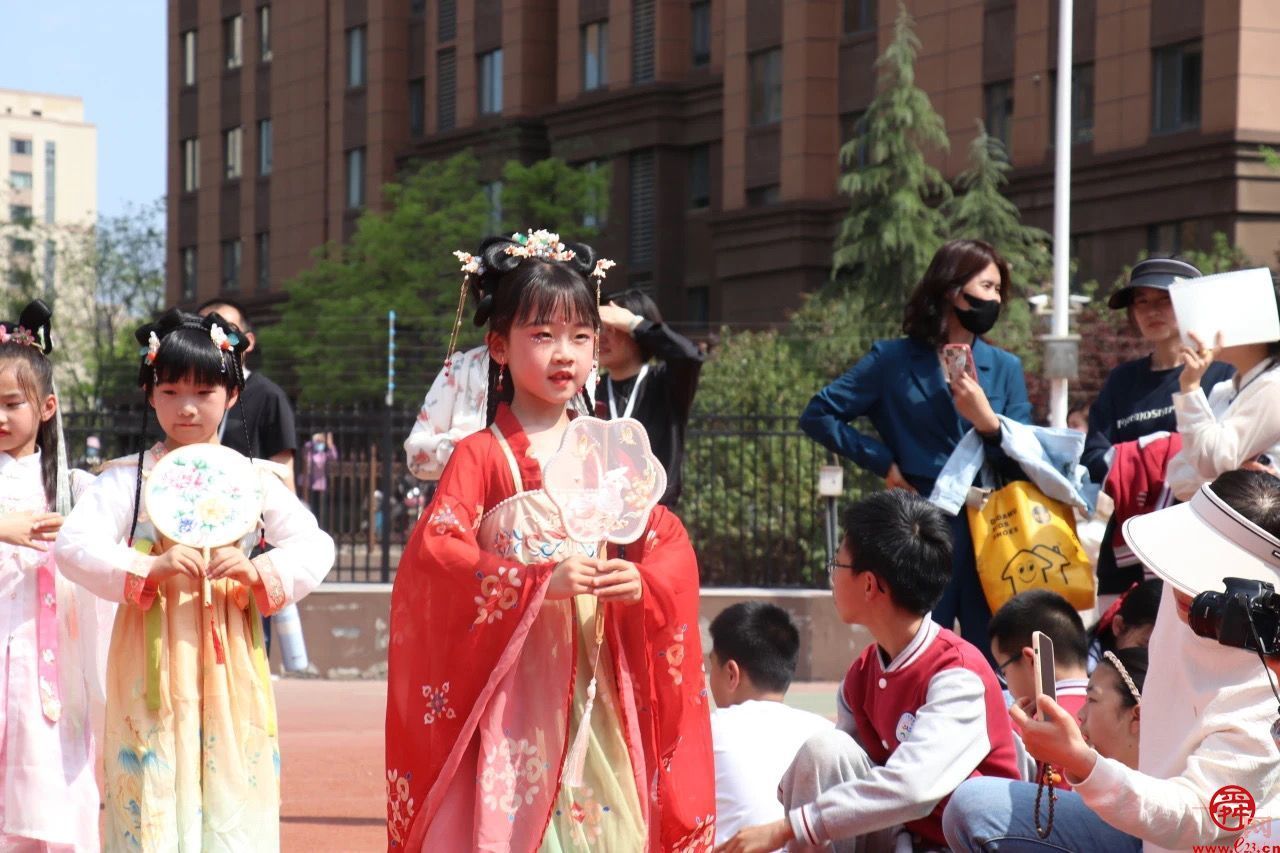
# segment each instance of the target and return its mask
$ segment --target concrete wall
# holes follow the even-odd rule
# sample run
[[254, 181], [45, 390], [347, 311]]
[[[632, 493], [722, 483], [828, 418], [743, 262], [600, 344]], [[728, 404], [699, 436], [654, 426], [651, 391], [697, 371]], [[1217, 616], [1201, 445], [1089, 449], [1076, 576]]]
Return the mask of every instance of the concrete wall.
[[[322, 678], [385, 678], [388, 645], [390, 586], [377, 584], [325, 584], [299, 605], [310, 659]], [[742, 588], [718, 588], [703, 591], [700, 619], [704, 648], [708, 647], [707, 625], [722, 609], [743, 600], [769, 600], [792, 613], [802, 636], [802, 648], [796, 678], [802, 681], [833, 681], [842, 678], [853, 659], [870, 640], [864, 629], [847, 626], [839, 622], [826, 590], [777, 590]], [[273, 671], [280, 671], [278, 644], [273, 651]]]

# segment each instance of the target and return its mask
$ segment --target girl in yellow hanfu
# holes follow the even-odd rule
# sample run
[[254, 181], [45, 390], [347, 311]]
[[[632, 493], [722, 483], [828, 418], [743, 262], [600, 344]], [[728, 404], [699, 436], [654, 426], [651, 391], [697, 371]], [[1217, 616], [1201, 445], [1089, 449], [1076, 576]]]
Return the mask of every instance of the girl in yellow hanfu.
[[[321, 581], [333, 563], [333, 542], [288, 488], [273, 463], [254, 460], [265, 498], [260, 528], [237, 545], [215, 548], [209, 554], [159, 538], [140, 504], [143, 477], [166, 452], [191, 444], [217, 443], [221, 421], [243, 387], [242, 336], [215, 313], [203, 318], [173, 310], [136, 332], [143, 351], [140, 383], [166, 439], [141, 455], [110, 463], [67, 518], [56, 543], [56, 555], [67, 576], [101, 597], [120, 602], [109, 654], [104, 752], [106, 813], [102, 847], [107, 851], [212, 851], [237, 853], [279, 850], [279, 758], [274, 701], [261, 634], [261, 617], [303, 597]], [[246, 556], [261, 537], [274, 548], [251, 560]]]

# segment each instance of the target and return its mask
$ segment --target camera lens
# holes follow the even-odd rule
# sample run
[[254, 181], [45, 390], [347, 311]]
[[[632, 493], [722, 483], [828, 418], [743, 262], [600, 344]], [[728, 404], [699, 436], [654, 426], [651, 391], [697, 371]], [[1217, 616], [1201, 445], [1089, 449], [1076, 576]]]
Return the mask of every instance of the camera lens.
[[1188, 616], [1188, 624], [1197, 635], [1217, 641], [1222, 618], [1227, 600], [1227, 596], [1223, 593], [1212, 591], [1206, 591], [1197, 595], [1192, 602]]

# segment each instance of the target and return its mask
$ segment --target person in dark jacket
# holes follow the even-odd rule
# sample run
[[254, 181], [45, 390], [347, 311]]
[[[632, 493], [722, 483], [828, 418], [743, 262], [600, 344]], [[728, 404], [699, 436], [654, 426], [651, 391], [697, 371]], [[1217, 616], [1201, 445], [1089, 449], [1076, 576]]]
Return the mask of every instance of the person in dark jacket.
[[596, 389], [596, 414], [605, 420], [631, 416], [644, 425], [654, 454], [666, 468], [668, 483], [660, 504], [674, 509], [681, 494], [685, 433], [697, 387], [704, 356], [695, 344], [667, 326], [653, 300], [641, 290], [632, 289], [609, 298], [599, 309], [603, 328], [600, 340], [600, 366], [609, 372]]
[[[1032, 414], [1020, 358], [985, 342], [982, 338], [997, 322], [1003, 302], [1011, 295], [1008, 265], [992, 245], [974, 239], [947, 242], [937, 252], [906, 306], [902, 338], [880, 341], [848, 371], [813, 397], [799, 420], [801, 429], [813, 440], [884, 479], [887, 489], [900, 488], [927, 496], [952, 452], [970, 429], [976, 429], [984, 438], [987, 461], [1000, 470], [1011, 464], [1000, 450], [1002, 426], [998, 416], [1029, 424]], [[958, 617], [963, 638], [985, 652], [989, 647], [987, 633], [990, 611], [976, 572], [974, 549], [965, 511], [950, 518], [954, 541], [952, 578], [931, 616], [949, 630]], [[976, 378], [966, 372], [949, 379], [941, 363], [945, 344], [970, 345]], [[850, 423], [864, 415], [875, 429], [875, 436], [856, 430]]]
[[[1117, 365], [1108, 375], [1089, 413], [1089, 429], [1081, 462], [1088, 468], [1092, 481], [1104, 485], [1110, 468], [1113, 446], [1138, 440], [1157, 432], [1177, 432], [1172, 395], [1180, 391], [1179, 380], [1183, 369], [1180, 334], [1168, 290], [1175, 280], [1202, 276], [1195, 266], [1175, 258], [1147, 259], [1134, 266], [1127, 282], [1111, 294], [1107, 305], [1114, 310], [1126, 309], [1132, 327], [1152, 350], [1147, 356]], [[1117, 563], [1114, 540], [1118, 520], [1113, 516], [1100, 547], [1097, 569], [1100, 595], [1120, 594], [1144, 578], [1138, 558], [1130, 556]], [[1228, 364], [1213, 362], [1201, 383], [1207, 389], [1231, 377], [1233, 370]], [[1160, 508], [1158, 495], [1149, 495], [1150, 509]]]

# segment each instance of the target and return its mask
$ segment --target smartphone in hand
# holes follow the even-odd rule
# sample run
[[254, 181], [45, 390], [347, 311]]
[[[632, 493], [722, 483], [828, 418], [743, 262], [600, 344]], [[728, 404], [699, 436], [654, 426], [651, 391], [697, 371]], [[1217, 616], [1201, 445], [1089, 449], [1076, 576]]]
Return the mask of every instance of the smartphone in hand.
[[1039, 696], [1044, 695], [1056, 700], [1056, 674], [1054, 660], [1053, 642], [1050, 637], [1038, 630], [1032, 633], [1033, 664], [1035, 675], [1036, 710], [1035, 717], [1039, 720], [1038, 701]]
[[942, 363], [949, 383], [953, 383], [963, 374], [967, 374], [972, 378], [976, 379], [976, 370], [974, 365], [971, 347], [967, 344], [945, 344], [942, 350]]

